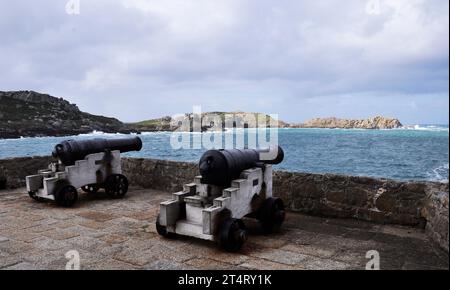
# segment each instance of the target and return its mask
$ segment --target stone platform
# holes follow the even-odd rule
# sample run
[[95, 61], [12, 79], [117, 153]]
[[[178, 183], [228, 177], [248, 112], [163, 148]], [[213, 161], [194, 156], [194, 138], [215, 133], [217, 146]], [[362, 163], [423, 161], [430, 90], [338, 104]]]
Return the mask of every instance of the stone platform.
[[356, 220], [318, 218], [289, 212], [281, 233], [266, 236], [261, 234], [257, 223], [251, 220], [245, 220], [250, 232], [249, 239], [240, 252], [234, 254], [221, 251], [214, 243], [183, 237], [172, 240], [162, 238], [156, 232], [154, 222], [159, 209], [159, 203], [170, 198], [168, 193], [155, 190], [134, 188], [122, 200], [111, 200], [101, 192], [93, 195], [81, 194], [79, 202], [71, 209], [61, 208], [50, 202], [39, 203], [30, 199], [23, 189], [0, 191], [0, 269], [65, 269], [67, 261], [65, 254], [71, 250], [79, 251], [81, 269], [287, 269], [365, 269], [367, 251], [376, 250], [380, 253], [380, 269], [448, 269], [448, 254], [433, 246], [421, 229], [407, 227], [375, 224]]

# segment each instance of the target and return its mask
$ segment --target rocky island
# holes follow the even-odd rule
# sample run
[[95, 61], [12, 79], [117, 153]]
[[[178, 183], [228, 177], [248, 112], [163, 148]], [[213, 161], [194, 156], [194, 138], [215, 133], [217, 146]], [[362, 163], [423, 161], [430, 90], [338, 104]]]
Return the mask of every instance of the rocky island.
[[78, 107], [61, 98], [57, 98], [46, 94], [42, 94], [32, 91], [26, 91], [4, 92], [0, 91], [0, 138], [11, 138], [45, 136], [57, 136], [74, 135], [92, 132], [95, 130], [113, 133], [128, 133], [133, 132], [133, 129], [116, 119], [112, 118], [94, 115], [80, 111]]
[[[254, 113], [238, 111], [232, 112], [206, 112], [201, 114], [202, 124], [201, 129], [203, 132], [217, 130], [218, 128], [223, 130], [235, 127], [240, 128], [255, 127], [252, 125], [247, 124], [254, 121], [265, 119], [266, 125], [268, 128], [274, 121], [271, 116], [261, 113]], [[193, 130], [193, 122], [194, 116], [191, 112], [174, 118], [168, 116], [161, 118], [148, 120], [136, 123], [130, 124], [135, 129], [143, 132], [162, 131], [172, 131], [179, 130], [187, 132]], [[278, 128], [289, 128], [291, 125], [278, 119]], [[232, 116], [234, 119], [232, 123], [226, 123], [226, 116]], [[215, 126], [213, 121], [215, 117], [219, 119], [221, 124]]]
[[[122, 133], [164, 131], [173, 131], [177, 130], [188, 131], [192, 130], [193, 113], [184, 114], [174, 119], [170, 116], [133, 123], [124, 123], [115, 118], [93, 115], [82, 111], [75, 105], [62, 98], [57, 98], [52, 96], [31, 91], [20, 91], [4, 92], [0, 91], [0, 138], [12, 138], [46, 136], [61, 136], [74, 135], [99, 131], [110, 133]], [[398, 128], [403, 126], [399, 120], [378, 116], [373, 118], [358, 120], [331, 118], [318, 118], [299, 124], [292, 124], [278, 120], [278, 128], [314, 128], [377, 129], [391, 129]], [[211, 121], [213, 116], [219, 116], [222, 123], [222, 129], [227, 129], [224, 121], [227, 114], [235, 117], [232, 127], [244, 128], [253, 126], [246, 123], [257, 115], [257, 119], [266, 118], [266, 126], [270, 127], [271, 117], [265, 114], [235, 111], [233, 112], [206, 112], [201, 115], [203, 122], [200, 130], [204, 131], [217, 130], [216, 126]]]
[[[278, 128], [303, 128], [356, 129], [393, 129], [403, 127], [402, 123], [397, 119], [378, 116], [366, 119], [342, 119], [333, 117], [327, 118], [316, 118], [303, 123], [291, 124], [278, 119]], [[168, 116], [163, 118], [153, 119], [132, 124], [133, 128], [140, 131], [173, 131], [179, 129], [181, 123], [192, 126], [193, 114], [186, 114], [175, 119]], [[222, 129], [233, 128], [230, 126], [226, 127], [225, 121], [225, 115], [230, 115], [234, 116], [233, 127], [243, 128], [248, 127], [247, 121], [257, 116], [258, 120], [262, 118], [266, 118], [266, 125], [270, 128], [271, 118], [269, 115], [258, 113], [238, 112], [212, 112], [202, 113], [202, 119], [209, 118], [211, 119], [213, 115], [218, 116], [222, 122]], [[208, 131], [213, 129], [213, 125], [205, 124], [205, 120], [201, 131]], [[190, 131], [189, 126], [181, 129], [184, 131]]]
[[398, 119], [381, 117], [382, 116], [377, 116], [373, 118], [363, 119], [342, 119], [333, 117], [329, 118], [317, 118], [313, 119], [301, 124], [295, 124], [290, 127], [297, 128], [327, 128], [334, 129], [338, 128], [343, 129], [393, 129], [403, 127], [402, 123]]

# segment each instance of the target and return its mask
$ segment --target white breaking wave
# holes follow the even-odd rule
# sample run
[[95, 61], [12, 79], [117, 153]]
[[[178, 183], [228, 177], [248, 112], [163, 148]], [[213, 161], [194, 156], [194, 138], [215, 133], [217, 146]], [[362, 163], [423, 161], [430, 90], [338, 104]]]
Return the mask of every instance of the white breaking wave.
[[[140, 135], [144, 136], [155, 135], [170, 135], [171, 133], [172, 132], [164, 131], [143, 131], [145, 132], [141, 132]], [[134, 134], [139, 135], [139, 134], [134, 133]]]
[[105, 136], [105, 137], [112, 136], [110, 137], [119, 136], [135, 135], [139, 135], [136, 133], [132, 133], [128, 134], [122, 133], [107, 133], [100, 131], [98, 131], [94, 130], [94, 131], [89, 133], [76, 135], [76, 136], [81, 137], [88, 137]]
[[449, 163], [446, 163], [426, 173], [428, 174], [429, 180], [434, 181], [443, 182], [447, 182], [448, 184], [449, 168]]
[[449, 132], [449, 128], [448, 127], [433, 125], [408, 125], [398, 129], [412, 130], [423, 131], [428, 131], [445, 132]]
[[[89, 133], [82, 134], [76, 135], [79, 136], [87, 136], [85, 137], [92, 136], [107, 135], [109, 135], [109, 133], [101, 132], [103, 131], [97, 131], [95, 130]], [[112, 133], [111, 135], [113, 135]]]

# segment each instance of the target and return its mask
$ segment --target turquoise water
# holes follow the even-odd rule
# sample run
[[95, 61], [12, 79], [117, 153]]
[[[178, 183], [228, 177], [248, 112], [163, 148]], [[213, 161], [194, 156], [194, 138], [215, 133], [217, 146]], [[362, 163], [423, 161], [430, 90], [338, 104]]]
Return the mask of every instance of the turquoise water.
[[[275, 167], [284, 170], [317, 173], [335, 173], [388, 178], [403, 180], [421, 180], [448, 181], [449, 171], [449, 131], [448, 126], [418, 126], [408, 129], [384, 130], [354, 130], [332, 129], [279, 129], [279, 142], [285, 152], [285, 161]], [[173, 150], [170, 144], [170, 132], [157, 132], [155, 133], [145, 133], [141, 135], [144, 144], [143, 151], [126, 153], [126, 156], [155, 158], [185, 161], [197, 161], [206, 149], [198, 150]], [[0, 139], [0, 159], [10, 157], [49, 155], [55, 144], [70, 137], [44, 137], [40, 138]], [[94, 133], [76, 136], [69, 138], [79, 139], [97, 137], [115, 137], [123, 135], [117, 134]]]

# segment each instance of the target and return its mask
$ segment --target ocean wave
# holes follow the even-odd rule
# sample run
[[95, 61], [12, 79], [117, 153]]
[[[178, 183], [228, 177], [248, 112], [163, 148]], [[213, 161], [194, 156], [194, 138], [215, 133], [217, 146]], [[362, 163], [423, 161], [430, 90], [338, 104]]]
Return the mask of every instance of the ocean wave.
[[[141, 132], [140, 135], [145, 136], [163, 135], [169, 135], [173, 132], [167, 131], [143, 131], [145, 132]], [[134, 133], [134, 134], [139, 135], [139, 134]]]
[[425, 131], [446, 132], [449, 132], [449, 128], [448, 126], [432, 125], [409, 125], [405, 126], [398, 129], [408, 130]]
[[93, 132], [75, 135], [76, 136], [67, 136], [66, 138], [74, 137], [77, 138], [96, 137], [111, 138], [119, 136], [138, 135], [135, 133], [128, 134], [122, 133], [107, 133], [100, 131], [93, 131]]
[[67, 139], [81, 137], [85, 138], [86, 137], [111, 136], [111, 137], [119, 135], [126, 135], [128, 134], [116, 133], [107, 133], [100, 131], [92, 131], [94, 132], [80, 134], [76, 135], [58, 136], [36, 136], [32, 137], [28, 136], [21, 136], [18, 138], [10, 138], [0, 139], [0, 140], [5, 141], [15, 142], [19, 141], [36, 140], [42, 140]]
[[449, 163], [447, 163], [430, 170], [432, 171], [427, 172], [427, 176], [428, 176], [430, 181], [444, 182], [448, 183], [449, 169]]
[[85, 133], [76, 135], [77, 136], [85, 137], [96, 136], [111, 135], [109, 134], [113, 135], [115, 134], [107, 133], [106, 133], [102, 131], [97, 131], [95, 130], [89, 133]]

